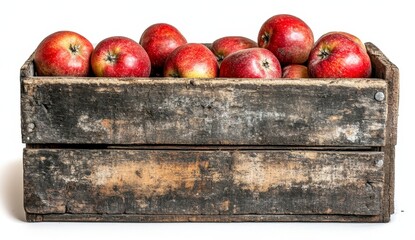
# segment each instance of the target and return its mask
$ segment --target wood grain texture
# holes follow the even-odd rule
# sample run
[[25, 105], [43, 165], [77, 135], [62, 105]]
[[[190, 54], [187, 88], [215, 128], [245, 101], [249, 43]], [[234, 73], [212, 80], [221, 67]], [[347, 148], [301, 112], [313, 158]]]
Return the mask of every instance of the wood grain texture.
[[382, 222], [382, 217], [379, 215], [335, 215], [321, 214], [313, 215], [309, 214], [295, 215], [292, 214], [288, 215], [279, 214], [267, 215], [255, 215], [251, 214], [247, 215], [169, 215], [154, 215], [132, 214], [50, 214], [33, 214], [27, 213], [26, 216], [28, 222], [40, 222], [44, 221], [51, 222], [66, 222], [70, 221], [75, 222]]
[[388, 101], [387, 99], [388, 108], [387, 139], [388, 143], [392, 145], [396, 145], [397, 141], [397, 129], [399, 101], [399, 71], [398, 67], [394, 64], [383, 54], [381, 50], [371, 43], [366, 43], [367, 50], [372, 62], [373, 76], [377, 78], [386, 79], [388, 86]]
[[386, 101], [376, 101], [373, 96], [379, 91], [386, 92], [386, 82], [381, 80], [367, 79], [333, 79], [329, 80], [313, 79], [290, 80], [278, 79], [274, 80], [214, 79], [137, 79], [67, 78], [45, 78], [36, 77], [23, 80], [22, 109], [22, 135], [24, 143], [117, 144], [145, 144], [240, 145], [299, 145], [322, 146], [384, 146], [386, 117]]
[[32, 214], [125, 214], [190, 215], [194, 214], [209, 215], [227, 215], [314, 214], [377, 215], [381, 214], [384, 175], [383, 170], [383, 152], [299, 151], [200, 151], [152, 150], [34, 149], [24, 149], [24, 188], [25, 210]]
[[395, 146], [397, 143], [397, 125], [398, 119], [399, 97], [399, 68], [394, 64], [372, 43], [365, 43], [372, 62], [373, 75], [378, 78], [386, 79], [388, 86], [388, 96], [389, 100], [387, 101], [388, 107], [387, 112], [386, 133], [385, 146], [382, 147], [381, 151], [385, 153], [385, 194], [383, 208], [383, 213], [384, 221], [389, 221], [391, 215], [394, 211], [394, 196], [395, 174]]

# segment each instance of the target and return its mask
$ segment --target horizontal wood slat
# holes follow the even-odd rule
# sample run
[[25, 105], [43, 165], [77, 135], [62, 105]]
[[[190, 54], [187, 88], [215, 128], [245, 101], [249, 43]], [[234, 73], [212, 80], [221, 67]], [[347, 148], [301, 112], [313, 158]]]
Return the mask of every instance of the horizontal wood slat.
[[35, 214], [27, 213], [27, 221], [32, 222], [40, 222], [44, 221], [53, 222], [69, 221], [76, 222], [378, 222], [383, 221], [381, 215], [335, 215], [321, 214], [313, 215], [309, 214], [295, 215], [291, 214], [287, 215], [274, 214], [270, 215], [255, 215], [251, 214], [247, 215], [169, 215], [156, 215], [134, 214]]
[[24, 195], [26, 212], [33, 214], [158, 214], [176, 214], [227, 215], [310, 214], [381, 215], [381, 202], [383, 191], [383, 152], [302, 151], [196, 151], [154, 150], [56, 149], [24, 149]]
[[156, 144], [233, 145], [311, 145], [334, 146], [383, 146], [385, 140], [386, 100], [376, 101], [374, 96], [378, 91], [387, 95], [387, 85], [385, 81], [369, 79], [334, 79], [330, 80], [308, 79], [304, 80], [218, 79], [140, 79], [54, 78], [34, 77], [23, 80], [22, 111], [22, 130], [23, 142], [30, 143]]

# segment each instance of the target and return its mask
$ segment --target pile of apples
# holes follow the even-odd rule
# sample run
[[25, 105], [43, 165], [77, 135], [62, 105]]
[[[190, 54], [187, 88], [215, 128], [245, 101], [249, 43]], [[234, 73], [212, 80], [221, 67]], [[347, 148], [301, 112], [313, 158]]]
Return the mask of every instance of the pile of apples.
[[343, 32], [328, 32], [315, 41], [312, 30], [305, 22], [298, 17], [286, 14], [278, 14], [265, 21], [259, 31], [257, 42], [242, 36], [228, 36], [218, 39], [211, 44], [189, 43], [179, 30], [173, 26], [165, 23], [160, 23], [149, 26], [142, 34], [139, 43], [127, 37], [116, 36], [107, 38], [98, 43], [95, 48], [86, 38], [77, 33], [69, 31], [60, 31], [47, 36], [38, 46], [34, 55], [34, 61], [37, 75], [48, 76], [74, 76], [83, 77], [87, 76], [108, 77], [171, 77], [194, 78], [309, 78], [365, 78], [371, 76], [371, 63], [364, 44], [354, 35]]

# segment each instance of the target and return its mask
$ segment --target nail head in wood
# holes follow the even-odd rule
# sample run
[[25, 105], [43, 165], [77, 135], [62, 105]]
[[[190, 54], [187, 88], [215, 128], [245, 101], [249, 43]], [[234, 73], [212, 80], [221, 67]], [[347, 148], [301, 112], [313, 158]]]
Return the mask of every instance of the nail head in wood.
[[383, 92], [377, 92], [375, 95], [375, 100], [379, 101], [383, 101], [385, 98], [385, 96]]
[[384, 160], [380, 159], [375, 161], [375, 165], [378, 167], [382, 167], [384, 162], [382, 161]]
[[28, 132], [33, 132], [34, 128], [35, 128], [35, 124], [33, 123], [29, 123], [27, 127], [28, 127]]

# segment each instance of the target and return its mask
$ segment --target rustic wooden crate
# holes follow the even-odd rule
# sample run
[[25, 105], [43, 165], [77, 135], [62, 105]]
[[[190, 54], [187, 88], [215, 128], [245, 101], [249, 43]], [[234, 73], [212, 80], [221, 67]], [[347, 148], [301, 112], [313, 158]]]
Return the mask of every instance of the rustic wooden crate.
[[37, 77], [31, 56], [21, 68], [21, 100], [22, 140], [26, 147], [23, 152], [24, 168], [24, 204], [28, 221], [133, 221], [142, 222], [197, 221], [307, 221], [388, 222], [393, 211], [394, 185], [394, 153], [396, 137], [399, 87], [399, 69], [372, 43], [366, 45], [372, 61], [374, 79], [297, 79], [293, 80], [233, 79], [110, 78]]

